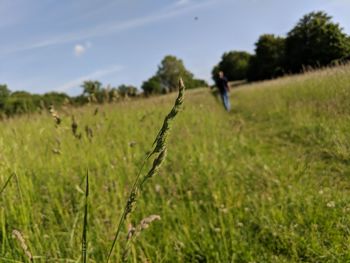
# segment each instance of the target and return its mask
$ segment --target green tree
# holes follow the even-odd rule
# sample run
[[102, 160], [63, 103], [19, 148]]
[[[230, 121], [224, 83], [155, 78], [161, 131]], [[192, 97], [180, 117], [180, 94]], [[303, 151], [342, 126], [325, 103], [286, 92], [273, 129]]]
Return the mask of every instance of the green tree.
[[37, 111], [40, 107], [41, 96], [40, 95], [30, 94], [29, 92], [23, 91], [18, 91], [11, 93], [11, 94], [6, 101], [4, 106], [4, 110], [6, 114], [6, 115], [10, 116], [16, 114], [30, 113], [33, 112]]
[[8, 97], [10, 96], [11, 92], [8, 88], [6, 84], [0, 84], [0, 110], [3, 110], [4, 106], [5, 103]]
[[131, 85], [125, 85], [123, 84], [118, 87], [118, 93], [123, 97], [127, 97], [125, 96], [131, 97], [135, 97], [137, 95], [137, 91], [138, 91], [136, 87]]
[[193, 84], [193, 74], [186, 69], [184, 65], [182, 60], [177, 58], [174, 56], [166, 56], [161, 62], [160, 66], [158, 68], [156, 75], [159, 79], [162, 86], [167, 90], [171, 92], [177, 90], [179, 77], [182, 77], [188, 89], [194, 88]]
[[49, 107], [51, 105], [55, 105], [53, 106], [58, 107], [70, 101], [70, 97], [67, 94], [59, 92], [47, 92], [49, 93], [45, 93], [42, 97], [42, 99], [45, 105], [45, 107]]
[[89, 81], [84, 81], [82, 85], [81, 86], [83, 89], [83, 96], [87, 96], [88, 97], [88, 101], [93, 102], [103, 102], [103, 98], [102, 83], [98, 81], [87, 80]]
[[286, 65], [288, 70], [292, 72], [298, 72], [302, 70], [303, 66], [309, 66], [316, 67], [328, 65], [330, 63], [334, 60], [341, 59], [349, 56], [350, 50], [350, 45], [347, 37], [340, 26], [332, 21], [332, 17], [323, 12], [311, 12], [303, 17], [297, 24], [288, 34], [286, 40], [286, 55], [287, 61]]
[[218, 65], [213, 68], [212, 73], [212, 77], [214, 81], [217, 81], [219, 71], [223, 71], [225, 75], [229, 81], [242, 80], [247, 78], [247, 74], [250, 60], [252, 55], [247, 52], [243, 51], [229, 51], [231, 52], [224, 53]]
[[191, 89], [199, 87], [207, 86], [206, 81], [199, 79], [195, 79], [193, 74], [185, 68], [183, 61], [173, 56], [167, 55], [169, 56], [165, 56], [158, 67], [156, 74], [142, 84], [141, 88], [146, 96], [153, 94], [160, 94], [175, 91], [178, 87], [178, 82], [180, 77], [182, 78], [185, 84], [187, 89]]
[[10, 96], [11, 92], [8, 88], [6, 84], [0, 84], [0, 98], [5, 98], [9, 96]]
[[146, 81], [144, 81], [141, 87], [141, 88], [146, 96], [148, 96], [154, 94], [158, 94], [162, 93], [162, 87], [161, 82], [158, 76], [154, 76], [152, 77]]
[[83, 89], [83, 95], [85, 95], [89, 96], [98, 94], [101, 90], [102, 86], [101, 82], [97, 81], [87, 80], [89, 81], [84, 81], [82, 85], [81, 86]]
[[279, 76], [283, 74], [283, 69], [285, 56], [284, 52], [285, 48], [285, 39], [281, 37], [276, 36], [272, 34], [265, 34], [260, 36], [258, 40], [255, 44], [255, 55], [251, 59], [249, 65], [248, 75], [248, 80], [252, 81], [255, 80], [259, 80], [268, 79]]

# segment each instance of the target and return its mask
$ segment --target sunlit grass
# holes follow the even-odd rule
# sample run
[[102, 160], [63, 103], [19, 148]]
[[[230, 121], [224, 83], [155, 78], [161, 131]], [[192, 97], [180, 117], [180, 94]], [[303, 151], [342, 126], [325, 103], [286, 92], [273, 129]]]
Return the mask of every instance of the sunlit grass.
[[[349, 238], [350, 212], [350, 132], [350, 66], [245, 86], [231, 92], [232, 111], [229, 115], [207, 89], [188, 91], [183, 112], [177, 117], [168, 144], [168, 155], [159, 175], [146, 185], [130, 223], [135, 226], [147, 215], [158, 214], [163, 219], [154, 224], [137, 239], [130, 249], [130, 262], [270, 262], [346, 262], [350, 260]], [[95, 105], [58, 112], [63, 122], [56, 127], [50, 113], [19, 117], [0, 122], [0, 189], [4, 186], [11, 175], [15, 173], [0, 196], [0, 262], [25, 262], [29, 260], [12, 236], [13, 229], [21, 232], [36, 262], [75, 262], [81, 259], [81, 248], [85, 199], [85, 174], [89, 168], [89, 197], [88, 248], [89, 262], [105, 262], [114, 236], [114, 231], [136, 174], [176, 96], [174, 94], [143, 100], [100, 106], [95, 116]], [[121, 242], [117, 243], [112, 261], [120, 258], [128, 229], [122, 229]], [[71, 115], [75, 116], [78, 134], [82, 133], [81, 140], [72, 134]], [[86, 135], [86, 125], [91, 129], [93, 137]]]

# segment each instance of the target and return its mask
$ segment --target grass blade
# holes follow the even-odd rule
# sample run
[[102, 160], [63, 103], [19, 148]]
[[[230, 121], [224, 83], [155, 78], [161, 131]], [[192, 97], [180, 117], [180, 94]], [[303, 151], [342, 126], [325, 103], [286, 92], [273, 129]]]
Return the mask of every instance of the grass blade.
[[87, 170], [86, 179], [86, 186], [85, 195], [84, 214], [83, 226], [82, 241], [82, 262], [85, 263], [87, 262], [87, 237], [88, 219], [88, 205], [89, 187], [89, 173]]
[[12, 173], [7, 180], [4, 185], [1, 189], [0, 192], [0, 196], [4, 190], [5, 190], [13, 176], [16, 174], [14, 173]]

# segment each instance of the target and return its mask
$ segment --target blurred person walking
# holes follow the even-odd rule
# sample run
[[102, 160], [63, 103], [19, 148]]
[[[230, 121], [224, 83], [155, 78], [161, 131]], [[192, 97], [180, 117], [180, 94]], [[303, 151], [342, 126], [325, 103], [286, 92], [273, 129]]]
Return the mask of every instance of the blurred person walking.
[[219, 90], [221, 98], [223, 102], [225, 109], [229, 112], [231, 108], [230, 102], [228, 94], [230, 90], [227, 79], [224, 75], [223, 71], [220, 71], [219, 74], [216, 84]]

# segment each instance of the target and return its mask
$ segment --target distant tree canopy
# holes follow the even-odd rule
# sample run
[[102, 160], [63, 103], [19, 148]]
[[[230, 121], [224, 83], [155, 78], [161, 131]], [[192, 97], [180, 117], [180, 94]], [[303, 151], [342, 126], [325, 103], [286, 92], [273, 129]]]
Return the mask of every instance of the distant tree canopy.
[[2, 99], [8, 97], [11, 93], [11, 92], [8, 88], [6, 84], [0, 84], [0, 99]]
[[10, 95], [11, 93], [12, 92], [8, 89], [6, 84], [0, 84], [0, 108], [3, 108], [6, 100]]
[[177, 58], [174, 56], [166, 56], [161, 62], [161, 63], [158, 68], [156, 75], [159, 79], [161, 83], [164, 88], [171, 92], [177, 90], [179, 76], [181, 76], [185, 81], [187, 84], [188, 80], [193, 80], [193, 74], [188, 71], [187, 70], [184, 65], [182, 60]]
[[250, 81], [256, 80], [269, 79], [269, 78], [281, 76], [283, 73], [284, 60], [285, 56], [284, 51], [285, 43], [285, 39], [271, 34], [266, 34], [261, 36], [255, 44], [255, 54], [250, 61], [247, 77]]
[[[51, 92], [40, 95], [34, 94], [24, 91], [19, 91], [11, 92], [8, 88], [6, 84], [0, 84], [0, 118], [7, 117], [17, 114], [29, 113], [46, 109], [53, 105], [57, 108], [63, 105], [83, 105], [87, 103], [107, 103], [116, 102], [127, 97], [133, 98], [142, 95], [136, 86], [123, 84], [117, 87], [113, 87], [109, 85], [103, 86], [101, 82], [97, 80], [86, 80], [81, 84], [82, 92], [79, 96], [71, 97], [64, 93], [56, 92]], [[141, 88], [146, 96], [157, 94], [161, 94], [174, 91], [178, 88], [179, 77], [182, 77], [188, 90], [190, 89], [209, 85], [203, 80], [194, 78], [193, 74], [185, 68], [183, 61], [173, 56], [166, 56], [161, 62], [155, 75], [143, 82]]]
[[30, 92], [22, 91], [15, 91], [10, 94], [5, 101], [4, 105], [3, 106], [3, 112], [7, 115], [19, 114], [26, 113], [35, 112], [40, 106], [41, 97], [39, 95], [33, 94], [28, 93]]
[[247, 52], [243, 51], [233, 51], [225, 53], [224, 53], [218, 65], [213, 68], [212, 73], [212, 77], [215, 82], [217, 80], [219, 71], [223, 71], [228, 80], [231, 81], [242, 80], [247, 78], [247, 76], [250, 60], [252, 56], [252, 55]]
[[57, 92], [50, 92], [48, 93], [44, 93], [46, 94], [42, 95], [42, 99], [44, 103], [45, 107], [49, 107], [51, 105], [57, 106], [69, 103], [71, 98], [66, 94], [65, 93]]
[[146, 96], [148, 96], [154, 94], [160, 94], [164, 92], [163, 88], [162, 90], [162, 85], [160, 80], [158, 76], [154, 76], [149, 79], [143, 82], [141, 88]]
[[[345, 34], [340, 26], [332, 21], [332, 17], [323, 12], [312, 12], [302, 17], [293, 29], [287, 34], [286, 38], [269, 34], [261, 35], [256, 43], [255, 54], [249, 58], [249, 64], [246, 68], [246, 78], [250, 81], [260, 80], [274, 78], [282, 75], [285, 73], [299, 73], [306, 67], [312, 67], [314, 68], [326, 66], [338, 61], [345, 61], [350, 60], [350, 37]], [[224, 54], [219, 64], [213, 68], [212, 72], [214, 81], [219, 70], [223, 71], [229, 80], [234, 80], [242, 76], [242, 72], [241, 68], [237, 67], [237, 63], [240, 52], [236, 51], [232, 51]], [[235, 71], [238, 77], [232, 77]]]
[[126, 85], [122, 84], [124, 85], [120, 85], [117, 90], [118, 90], [119, 95], [123, 96], [121, 97], [127, 97], [125, 96], [131, 97], [135, 97], [137, 95], [138, 91], [138, 89], [134, 86], [130, 85]]
[[191, 89], [205, 86], [208, 84], [203, 80], [195, 79], [193, 74], [185, 68], [183, 61], [174, 56], [165, 56], [161, 62], [155, 75], [143, 83], [141, 87], [145, 94], [145, 95], [158, 94], [170, 92], [177, 90], [179, 78], [180, 76], [184, 81], [187, 89]]
[[299, 72], [303, 66], [310, 66], [314, 67], [325, 66], [329, 64], [334, 60], [340, 59], [349, 56], [350, 52], [350, 46], [349, 39], [338, 24], [332, 22], [332, 17], [323, 12], [313, 12], [304, 16], [288, 34], [286, 40], [286, 45], [285, 49], [286, 51], [287, 69], [293, 72]]
[[88, 81], [84, 81], [82, 85], [81, 86], [83, 89], [83, 95], [85, 95], [89, 97], [96, 97], [101, 90], [102, 85], [101, 82], [97, 81], [89, 80]]

